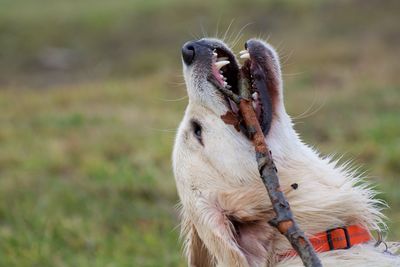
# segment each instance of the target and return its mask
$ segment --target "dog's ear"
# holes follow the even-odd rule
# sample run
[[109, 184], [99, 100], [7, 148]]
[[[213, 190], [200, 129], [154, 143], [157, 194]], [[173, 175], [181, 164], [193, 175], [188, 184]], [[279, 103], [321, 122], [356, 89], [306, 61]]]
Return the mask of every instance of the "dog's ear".
[[214, 258], [212, 257], [202, 241], [199, 237], [196, 230], [192, 224], [192, 229], [191, 229], [187, 246], [187, 254], [189, 262], [189, 266], [192, 267], [208, 267], [215, 266]]
[[193, 267], [210, 267], [215, 266], [215, 260], [213, 256], [209, 252], [200, 238], [195, 227], [188, 217], [183, 215], [182, 217], [181, 228], [182, 232], [181, 234], [184, 241], [184, 248], [188, 261], [188, 266]]

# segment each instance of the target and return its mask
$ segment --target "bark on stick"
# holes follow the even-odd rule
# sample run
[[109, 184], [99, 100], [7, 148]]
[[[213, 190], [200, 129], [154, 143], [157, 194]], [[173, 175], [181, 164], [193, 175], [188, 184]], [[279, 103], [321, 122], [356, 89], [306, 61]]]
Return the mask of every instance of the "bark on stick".
[[257, 163], [261, 178], [266, 188], [274, 210], [276, 214], [276, 216], [273, 220], [269, 221], [270, 225], [276, 227], [280, 233], [286, 237], [298, 254], [305, 266], [310, 267], [318, 267], [322, 265], [313, 247], [308, 239], [295, 221], [288, 202], [284, 194], [280, 188], [279, 179], [277, 175], [277, 170], [274, 164], [270, 153], [265, 141], [265, 139], [250, 100], [240, 99], [239, 108], [250, 135], [250, 136], [255, 147]]
[[288, 202], [280, 187], [279, 180], [277, 174], [277, 170], [275, 166], [269, 149], [265, 141], [266, 140], [255, 112], [249, 99], [250, 93], [246, 82], [243, 77], [241, 82], [239, 82], [241, 88], [239, 88], [240, 96], [234, 94], [230, 91], [224, 88], [220, 88], [222, 92], [239, 106], [240, 113], [248, 132], [248, 135], [252, 141], [255, 147], [256, 157], [259, 172], [262, 180], [266, 188], [274, 210], [277, 216], [268, 223], [277, 228], [278, 231], [286, 237], [303, 262], [304, 266], [309, 267], [323, 267], [313, 247], [308, 239], [295, 221]]

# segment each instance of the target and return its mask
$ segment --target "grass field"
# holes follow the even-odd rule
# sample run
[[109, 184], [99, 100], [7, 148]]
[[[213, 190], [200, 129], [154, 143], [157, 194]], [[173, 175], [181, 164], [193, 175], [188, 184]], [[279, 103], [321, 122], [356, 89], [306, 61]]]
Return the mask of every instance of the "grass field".
[[200, 24], [210, 34], [219, 28], [221, 38], [232, 19], [233, 25], [226, 36], [232, 41], [242, 26], [251, 21], [234, 50], [239, 51], [244, 40], [253, 35], [269, 36], [270, 43], [276, 46], [282, 55], [286, 106], [304, 140], [318, 148], [324, 154], [336, 153], [354, 161], [376, 186], [391, 207], [387, 210], [390, 239], [400, 239], [400, 193], [398, 186], [400, 167], [400, 32], [397, 24], [399, 5], [397, 1], [387, 1], [385, 6], [373, 1], [297, 1], [246, 1], [221, 1], [212, 5], [201, 1], [80, 1], [14, 1], [0, 0], [0, 178], [0, 266], [186, 266], [180, 252], [178, 218], [175, 206], [178, 201], [170, 165], [170, 156], [176, 129], [187, 102], [180, 74], [180, 46], [186, 40], [193, 38], [190, 34], [203, 35]]

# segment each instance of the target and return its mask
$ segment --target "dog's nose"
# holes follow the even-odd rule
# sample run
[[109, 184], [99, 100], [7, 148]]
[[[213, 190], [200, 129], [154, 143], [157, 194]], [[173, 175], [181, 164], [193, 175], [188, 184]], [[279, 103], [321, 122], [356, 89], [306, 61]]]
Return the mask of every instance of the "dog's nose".
[[182, 57], [184, 61], [187, 65], [190, 65], [193, 61], [195, 57], [195, 42], [191, 41], [186, 43], [185, 43], [182, 48]]

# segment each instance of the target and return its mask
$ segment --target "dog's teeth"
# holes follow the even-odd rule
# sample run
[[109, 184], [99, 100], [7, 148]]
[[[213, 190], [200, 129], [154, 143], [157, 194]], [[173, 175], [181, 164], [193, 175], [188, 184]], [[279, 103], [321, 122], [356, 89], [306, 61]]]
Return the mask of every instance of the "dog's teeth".
[[218, 70], [222, 68], [224, 66], [230, 63], [231, 62], [227, 61], [223, 60], [225, 61], [219, 61], [214, 63], [216, 67]]
[[256, 92], [255, 91], [252, 95], [253, 100], [257, 100], [258, 98], [258, 93]]
[[226, 81], [224, 81], [223, 86], [226, 87], [228, 85]]
[[225, 87], [225, 88], [230, 89], [232, 88], [232, 85], [231, 87], [228, 83]]
[[247, 53], [244, 53], [240, 55], [240, 58], [245, 59], [250, 59], [250, 55], [247, 51]]
[[217, 57], [217, 62], [222, 61], [226, 61], [230, 58], [226, 57], [219, 57], [218, 59]]
[[227, 78], [223, 76], [222, 75], [222, 79], [225, 81], [227, 81]]
[[218, 54], [215, 52], [215, 49], [212, 53], [213, 60], [216, 61], [217, 61]]
[[253, 110], [254, 109], [258, 108], [257, 107], [257, 103], [254, 101], [252, 101]]
[[243, 50], [239, 52], [239, 54], [243, 54], [248, 53], [248, 50]]

